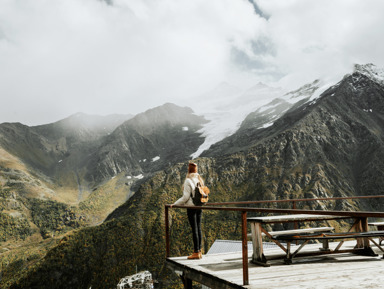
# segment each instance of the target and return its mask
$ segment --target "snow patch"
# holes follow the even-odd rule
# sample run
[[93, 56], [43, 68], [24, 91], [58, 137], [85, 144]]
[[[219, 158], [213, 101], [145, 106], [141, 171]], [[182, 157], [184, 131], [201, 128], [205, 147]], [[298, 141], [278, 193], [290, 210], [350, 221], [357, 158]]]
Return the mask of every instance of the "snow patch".
[[153, 158], [152, 161], [153, 162], [158, 161], [160, 158], [160, 156], [157, 156]]
[[299, 101], [307, 98], [311, 98], [319, 88], [320, 87], [322, 83], [321, 81], [317, 79], [311, 83], [306, 84], [302, 86], [298, 89], [294, 91], [292, 91], [284, 95], [283, 99], [288, 102], [293, 104]]
[[371, 63], [367, 64], [361, 65], [358, 64], [355, 64], [354, 68], [354, 72], [358, 72], [368, 77], [374, 81], [382, 85], [384, 85], [384, 69], [378, 67]]
[[267, 110], [275, 107], [279, 105], [281, 103], [276, 103], [272, 105], [267, 105], [262, 107], [257, 111], [260, 113], [265, 112]]
[[242, 94], [236, 97], [232, 97], [228, 103], [224, 103], [222, 98], [221, 101], [215, 110], [207, 111], [203, 111], [204, 107], [211, 107], [209, 106], [201, 105], [198, 110], [209, 122], [204, 125], [203, 128], [198, 131], [205, 139], [203, 144], [199, 147], [197, 151], [191, 155], [192, 159], [199, 157], [204, 151], [208, 149], [214, 144], [235, 133], [239, 128], [246, 116], [267, 104], [272, 100], [284, 94], [286, 92], [279, 88], [275, 88], [259, 83], [246, 91]]
[[270, 122], [265, 124], [261, 127], [263, 128], [266, 128], [272, 126], [274, 122]]
[[143, 174], [141, 174], [137, 176], [133, 176], [135, 177], [133, 178], [140, 179], [144, 178]]
[[297, 102], [305, 99], [308, 98], [308, 102], [312, 102], [318, 99], [322, 93], [331, 87], [337, 86], [335, 84], [335, 79], [329, 79], [326, 81], [320, 80], [316, 80], [310, 84], [307, 84], [295, 91], [287, 93], [283, 98], [286, 101], [292, 104], [297, 103]]
[[189, 131], [189, 128], [187, 127], [183, 127], [182, 130], [185, 131]]

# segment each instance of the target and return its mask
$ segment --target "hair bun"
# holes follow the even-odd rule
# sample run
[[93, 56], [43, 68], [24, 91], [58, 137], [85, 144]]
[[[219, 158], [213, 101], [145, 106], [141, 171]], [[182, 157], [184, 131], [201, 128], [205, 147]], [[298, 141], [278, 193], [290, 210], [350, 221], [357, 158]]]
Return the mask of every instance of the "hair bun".
[[190, 162], [188, 166], [188, 173], [197, 173], [197, 164], [192, 162]]

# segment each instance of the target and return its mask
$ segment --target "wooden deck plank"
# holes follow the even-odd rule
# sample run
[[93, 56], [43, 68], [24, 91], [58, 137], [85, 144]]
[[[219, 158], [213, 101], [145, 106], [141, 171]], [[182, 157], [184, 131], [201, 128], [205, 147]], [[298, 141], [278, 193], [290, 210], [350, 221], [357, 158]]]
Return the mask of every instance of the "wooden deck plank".
[[[380, 276], [384, 273], [383, 261], [377, 258], [365, 258], [356, 259], [356, 255], [351, 258], [337, 261], [333, 260], [326, 260], [309, 263], [295, 264], [293, 270], [292, 266], [279, 265], [275, 267], [272, 275], [270, 272], [259, 272], [258, 276], [255, 276], [250, 280], [251, 286], [246, 288], [335, 288], [380, 288], [384, 278]], [[288, 270], [283, 267], [289, 267]]]
[[[206, 255], [200, 260], [187, 260], [186, 257], [181, 257], [169, 258], [180, 266], [185, 266], [190, 269], [223, 281], [228, 283], [226, 288], [231, 288], [228, 284], [233, 284], [237, 286], [232, 288], [246, 288], [252, 289], [261, 288], [380, 288], [384, 282], [384, 261], [382, 258], [382, 253], [377, 257], [366, 257], [346, 253], [342, 254], [326, 255], [311, 257], [296, 258], [293, 265], [284, 265], [282, 259], [274, 260], [270, 260], [271, 267], [262, 267], [249, 263], [249, 277], [250, 285], [243, 285], [242, 272], [242, 257], [241, 252], [224, 254]], [[265, 249], [266, 256], [284, 255], [281, 249]], [[346, 248], [351, 248], [357, 243], [353, 241], [348, 241], [342, 246]], [[305, 250], [315, 250], [319, 248], [319, 244], [310, 244]], [[329, 244], [331, 248], [337, 247], [337, 242], [333, 242]]]

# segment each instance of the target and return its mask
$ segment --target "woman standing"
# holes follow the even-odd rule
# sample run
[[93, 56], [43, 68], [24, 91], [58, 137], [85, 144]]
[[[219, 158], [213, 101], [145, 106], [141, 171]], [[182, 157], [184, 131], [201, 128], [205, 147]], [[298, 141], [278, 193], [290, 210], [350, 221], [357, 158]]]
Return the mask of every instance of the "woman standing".
[[[173, 204], [170, 206], [176, 205], [195, 206], [192, 200], [192, 196], [194, 196], [196, 186], [199, 181], [201, 185], [204, 185], [204, 182], [198, 173], [197, 164], [191, 162], [188, 166], [188, 171], [183, 187], [183, 196], [179, 199]], [[187, 257], [189, 259], [202, 259], [201, 247], [202, 239], [201, 224], [202, 210], [200, 209], [190, 208], [192, 209], [187, 209], [188, 218], [192, 231], [194, 250], [193, 254]]]

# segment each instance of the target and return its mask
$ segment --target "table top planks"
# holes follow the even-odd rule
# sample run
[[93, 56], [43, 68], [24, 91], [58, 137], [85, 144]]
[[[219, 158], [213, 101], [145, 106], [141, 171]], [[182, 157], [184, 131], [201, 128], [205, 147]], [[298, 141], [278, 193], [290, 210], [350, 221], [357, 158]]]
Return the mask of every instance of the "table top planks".
[[384, 226], [384, 222], [369, 222], [368, 225], [373, 226]]
[[323, 215], [301, 214], [292, 214], [290, 215], [276, 215], [270, 216], [252, 217], [248, 217], [247, 220], [249, 222], [270, 223], [286, 222], [305, 221], [331, 220], [338, 219], [347, 218], [343, 216]]

